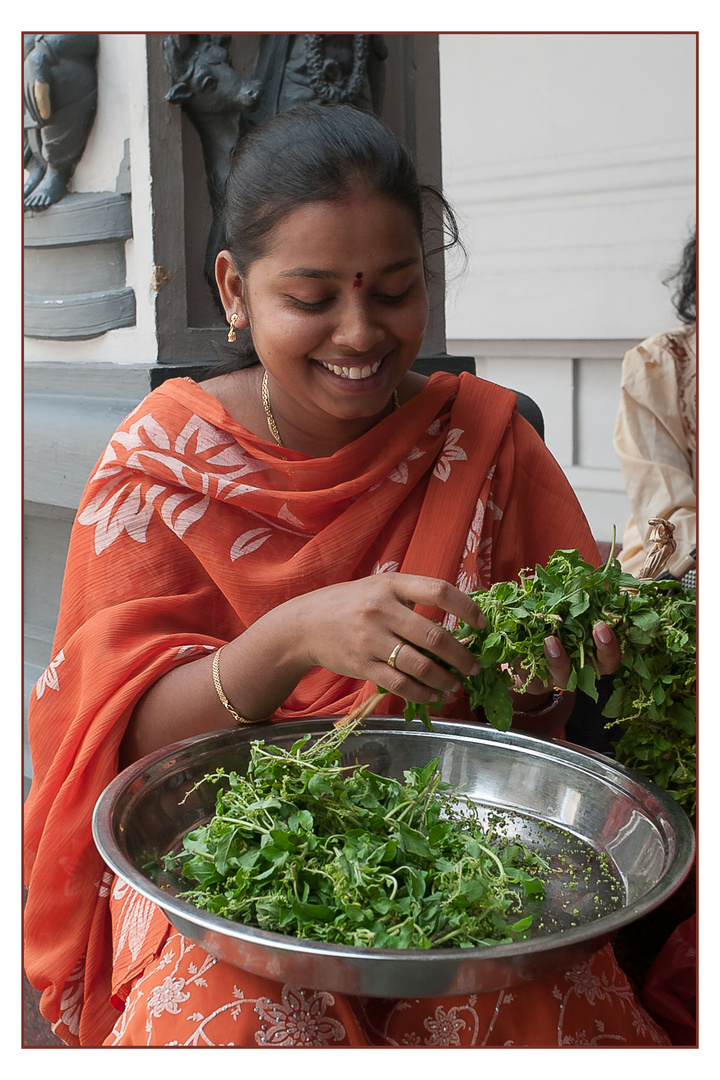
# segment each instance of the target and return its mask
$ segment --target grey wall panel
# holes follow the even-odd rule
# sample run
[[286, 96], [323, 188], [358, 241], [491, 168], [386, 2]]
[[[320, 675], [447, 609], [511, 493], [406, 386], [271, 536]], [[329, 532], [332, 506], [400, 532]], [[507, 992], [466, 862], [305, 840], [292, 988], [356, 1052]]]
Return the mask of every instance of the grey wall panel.
[[26, 248], [24, 254], [24, 287], [26, 293], [36, 298], [45, 297], [57, 297], [88, 292], [98, 293], [108, 290], [119, 290], [126, 286], [126, 265], [123, 241], [116, 240], [72, 247]]
[[66, 246], [115, 239], [129, 239], [132, 235], [132, 223], [129, 196], [105, 192], [95, 193], [70, 193], [51, 208], [38, 212], [26, 211], [24, 215], [24, 247]]
[[82, 340], [100, 336], [110, 330], [132, 326], [136, 320], [136, 304], [134, 292], [126, 283], [125, 242], [133, 236], [129, 196], [104, 193], [71, 194], [42, 213], [27, 212], [24, 216], [24, 247], [26, 254], [24, 269], [24, 332], [27, 337], [67, 340]]
[[73, 295], [39, 297], [26, 294], [24, 302], [24, 334], [29, 337], [72, 340], [78, 340], [96, 337], [110, 330], [134, 325], [136, 314], [135, 294], [131, 288], [125, 287], [117, 290]]

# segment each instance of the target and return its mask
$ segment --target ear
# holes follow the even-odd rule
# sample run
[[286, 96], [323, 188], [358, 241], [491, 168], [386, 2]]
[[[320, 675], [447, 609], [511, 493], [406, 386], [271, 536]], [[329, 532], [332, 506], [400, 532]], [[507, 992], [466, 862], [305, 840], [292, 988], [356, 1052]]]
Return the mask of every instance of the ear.
[[235, 325], [237, 329], [247, 327], [249, 322], [243, 298], [243, 282], [235, 267], [231, 253], [227, 250], [221, 250], [216, 258], [215, 271], [219, 293], [228, 321], [233, 313], [239, 317]]

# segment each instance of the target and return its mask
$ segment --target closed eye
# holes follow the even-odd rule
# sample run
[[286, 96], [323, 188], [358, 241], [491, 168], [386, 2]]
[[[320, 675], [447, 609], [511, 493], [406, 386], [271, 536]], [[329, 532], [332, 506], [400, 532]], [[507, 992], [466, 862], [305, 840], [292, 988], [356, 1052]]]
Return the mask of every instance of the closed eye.
[[[291, 294], [285, 294], [285, 298], [292, 306], [301, 311], [308, 312], [321, 312], [330, 306], [336, 298], [334, 296], [326, 297], [316, 301], [310, 301], [304, 300]], [[373, 293], [372, 298], [382, 304], [390, 306], [399, 304], [408, 298], [413, 289], [414, 283], [400, 293], [395, 294], [387, 293]]]
[[293, 306], [302, 311], [310, 312], [323, 310], [332, 302], [332, 298], [327, 298], [313, 302], [306, 301], [288, 294], [286, 298]]
[[392, 294], [384, 293], [376, 294], [376, 299], [385, 304], [396, 304], [401, 302], [407, 298], [411, 291], [412, 285], [401, 293], [397, 294]]

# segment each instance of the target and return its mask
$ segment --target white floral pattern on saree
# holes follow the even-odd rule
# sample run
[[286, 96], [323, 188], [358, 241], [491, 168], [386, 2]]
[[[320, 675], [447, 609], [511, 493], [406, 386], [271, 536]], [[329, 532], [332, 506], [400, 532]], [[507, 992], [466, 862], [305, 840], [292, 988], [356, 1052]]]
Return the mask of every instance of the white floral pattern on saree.
[[395, 560], [390, 560], [381, 564], [380, 561], [376, 562], [371, 572], [373, 574], [377, 574], [395, 572], [399, 571], [399, 562]]
[[277, 1004], [266, 998], [258, 998], [255, 1009], [261, 1021], [261, 1029], [254, 1035], [257, 1045], [323, 1047], [342, 1040], [345, 1035], [344, 1027], [336, 1020], [325, 1015], [328, 1006], [335, 1002], [331, 994], [319, 991], [304, 992], [286, 984], [282, 989], [281, 1002]]
[[525, 986], [443, 1000], [346, 998], [326, 991], [300, 987], [251, 975], [222, 962], [175, 931], [170, 932], [160, 952], [133, 985], [122, 1013], [105, 1045], [228, 1046], [271, 1048], [354, 1046], [397, 1047], [576, 1046], [669, 1045], [668, 1040], [635, 999], [629, 983], [615, 963], [609, 946], [563, 973], [547, 978], [544, 992], [547, 1009], [542, 1023], [547, 1042], [528, 1041], [528, 1001], [532, 1002], [532, 987]]
[[113, 890], [113, 899], [123, 901], [121, 909], [120, 924], [118, 929], [114, 933], [117, 938], [117, 950], [127, 946], [133, 961], [140, 955], [156, 906], [117, 877]]
[[[185, 1038], [165, 1041], [165, 1046], [221, 1046], [246, 1045], [243, 1034], [247, 1029], [250, 1015], [255, 1014], [253, 1044], [259, 1047], [326, 1047], [343, 1041], [346, 1036], [344, 1025], [326, 1012], [334, 1003], [334, 996], [322, 991], [304, 990], [278, 983], [279, 1001], [266, 996], [247, 998], [241, 987], [233, 985], [227, 1000], [213, 998], [213, 1009], [206, 1012], [207, 995], [193, 998], [208, 988], [208, 977], [218, 960], [177, 933], [172, 933], [166, 942], [159, 958], [139, 981], [106, 1045], [122, 1044], [123, 1036], [138, 1010], [147, 1039], [146, 1045], [157, 1045], [156, 1021], [165, 1022], [169, 1016], [178, 1017], [178, 1025], [186, 1030]], [[230, 1039], [216, 1042], [218, 1030]], [[238, 1029], [237, 1042], [232, 1040], [234, 1026]], [[242, 971], [236, 970], [237, 979], [242, 979]]]
[[35, 685], [35, 694], [38, 699], [42, 698], [46, 688], [59, 691], [60, 687], [59, 678], [57, 672], [57, 668], [62, 664], [65, 658], [62, 648], [37, 681]]
[[434, 470], [433, 475], [445, 483], [450, 476], [453, 462], [467, 460], [467, 452], [458, 445], [460, 437], [464, 434], [464, 429], [454, 428], [448, 432], [443, 449], [437, 460]]
[[[165, 525], [181, 539], [189, 527], [203, 517], [213, 497], [228, 501], [257, 489], [239, 480], [255, 472], [269, 468], [269, 464], [255, 459], [234, 441], [231, 436], [196, 416], [191, 418], [173, 442], [161, 424], [148, 414], [136, 420], [127, 431], [115, 432], [93, 478], [93, 484], [106, 481], [77, 517], [80, 524], [95, 527], [95, 552], [99, 555], [124, 533], [135, 542], [145, 543], [148, 528], [154, 512], [158, 511]], [[167, 483], [148, 483], [147, 479], [127, 480], [127, 470], [137, 470], [139, 475], [167, 476]], [[125, 465], [120, 463], [114, 444], [119, 444], [127, 452]], [[170, 490], [169, 484], [183, 487], [182, 491]]]
[[60, 1016], [57, 1027], [63, 1025], [75, 1036], [79, 1034], [80, 1017], [84, 996], [84, 978], [86, 957], [84, 952], [67, 980], [63, 988], [60, 1004]]

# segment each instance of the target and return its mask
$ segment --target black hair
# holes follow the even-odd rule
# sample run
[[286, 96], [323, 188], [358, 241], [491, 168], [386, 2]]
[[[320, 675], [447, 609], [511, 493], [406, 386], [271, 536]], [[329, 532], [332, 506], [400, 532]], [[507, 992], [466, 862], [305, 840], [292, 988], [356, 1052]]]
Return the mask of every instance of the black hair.
[[[267, 253], [274, 229], [288, 213], [310, 202], [342, 200], [359, 186], [397, 202], [409, 212], [424, 250], [426, 276], [432, 276], [427, 264], [431, 256], [460, 244], [458, 225], [446, 198], [435, 188], [419, 182], [415, 163], [407, 147], [378, 116], [346, 104], [330, 104], [312, 101], [280, 113], [251, 131], [235, 148], [226, 185], [223, 218], [223, 243], [232, 255], [236, 270], [242, 276], [253, 262]], [[243, 367], [258, 362], [247, 333], [233, 368]]]
[[697, 316], [696, 293], [697, 265], [697, 254], [696, 231], [695, 229], [683, 249], [680, 264], [676, 269], [663, 283], [669, 286], [676, 282], [676, 288], [672, 300], [676, 313], [681, 322], [687, 325], [696, 322]]

